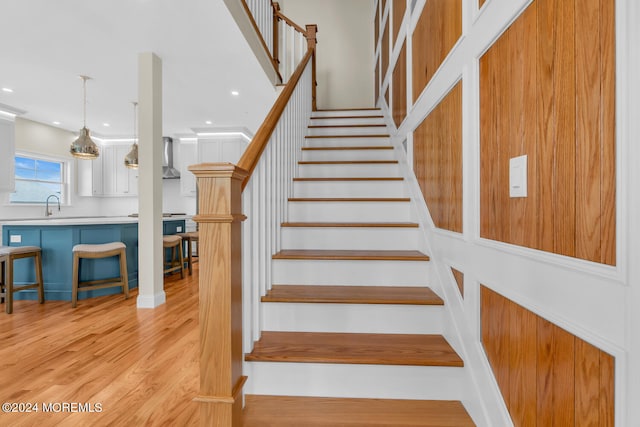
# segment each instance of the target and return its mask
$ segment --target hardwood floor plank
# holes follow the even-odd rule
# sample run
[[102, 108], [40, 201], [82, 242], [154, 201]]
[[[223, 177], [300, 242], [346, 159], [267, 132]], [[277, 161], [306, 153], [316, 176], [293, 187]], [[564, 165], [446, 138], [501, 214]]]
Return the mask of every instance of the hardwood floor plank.
[[439, 297], [428, 287], [415, 287], [375, 286], [326, 286], [304, 285], [273, 285], [266, 295], [262, 297], [262, 302], [290, 302], [313, 303], [339, 303], [362, 304], [396, 304], [419, 305], [444, 305], [443, 300]]
[[457, 401], [433, 401], [339, 398], [245, 395], [244, 427], [280, 427], [319, 426], [327, 427], [348, 426], [385, 426], [460, 427], [475, 426], [462, 404]]
[[442, 335], [396, 334], [327, 333], [317, 332], [285, 332], [263, 331], [260, 340], [255, 342], [253, 351], [245, 356], [246, 361], [294, 362], [309, 363], [381, 364], [386, 365], [436, 366], [460, 367], [464, 366], [462, 360]]
[[0, 414], [0, 425], [22, 426], [139, 425], [198, 425], [200, 407], [192, 400], [198, 393], [198, 272], [196, 263], [194, 274], [180, 281], [178, 274], [165, 279], [166, 304], [152, 310], [136, 308], [137, 290], [132, 290], [132, 296], [125, 301], [121, 294], [82, 300], [76, 309], [72, 309], [68, 301], [48, 301], [42, 305], [29, 301], [16, 301], [13, 315], [0, 314], [0, 368], [2, 372], [0, 399], [4, 402], [34, 402], [45, 403], [70, 402], [102, 404], [101, 412], [82, 413], [48, 412]]

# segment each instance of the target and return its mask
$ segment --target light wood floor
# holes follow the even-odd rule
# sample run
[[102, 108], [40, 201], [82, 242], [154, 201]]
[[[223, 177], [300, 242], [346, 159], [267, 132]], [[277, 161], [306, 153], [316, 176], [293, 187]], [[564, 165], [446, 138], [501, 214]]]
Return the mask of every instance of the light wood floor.
[[42, 306], [35, 301], [15, 301], [13, 315], [4, 314], [4, 307], [0, 304], [0, 402], [45, 403], [101, 403], [102, 413], [43, 413], [41, 409], [38, 413], [0, 413], [0, 426], [100, 426], [107, 425], [128, 426], [157, 425], [186, 426], [198, 424], [198, 405], [192, 401], [198, 391], [198, 268], [196, 263], [193, 275], [181, 281], [178, 274], [164, 280], [167, 303], [153, 310], [136, 308], [137, 290], [126, 301], [122, 294], [79, 301], [77, 309], [71, 309], [71, 302], [49, 301]]

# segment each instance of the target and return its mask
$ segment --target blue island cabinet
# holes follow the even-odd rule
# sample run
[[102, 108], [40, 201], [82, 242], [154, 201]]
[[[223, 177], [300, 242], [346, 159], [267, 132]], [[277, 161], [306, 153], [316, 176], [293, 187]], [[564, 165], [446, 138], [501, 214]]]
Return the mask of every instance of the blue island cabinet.
[[[17, 246], [38, 246], [42, 248], [42, 256], [45, 300], [71, 300], [73, 249], [75, 244], [99, 244], [119, 241], [125, 243], [129, 284], [129, 288], [136, 288], [138, 284], [138, 222], [110, 223], [101, 224], [29, 225], [4, 223], [2, 227], [2, 245]], [[80, 281], [101, 279], [119, 276], [119, 266], [117, 257], [101, 259], [81, 259], [80, 270]], [[34, 282], [33, 259], [15, 260], [14, 279], [15, 284]], [[174, 234], [185, 230], [185, 220], [165, 220], [163, 224], [163, 234]], [[120, 288], [115, 287], [98, 290], [79, 292], [79, 299], [112, 294], [121, 292]], [[35, 289], [15, 293], [15, 300], [23, 299], [36, 300], [37, 294]]]

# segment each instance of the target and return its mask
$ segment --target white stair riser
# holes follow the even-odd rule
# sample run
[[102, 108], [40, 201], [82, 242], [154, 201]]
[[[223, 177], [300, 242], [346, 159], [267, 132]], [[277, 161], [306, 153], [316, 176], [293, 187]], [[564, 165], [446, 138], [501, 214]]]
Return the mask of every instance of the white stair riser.
[[306, 138], [304, 146], [307, 147], [325, 147], [348, 146], [370, 146], [391, 145], [389, 137], [371, 137], [369, 138]]
[[411, 220], [411, 211], [409, 202], [289, 202], [288, 206], [289, 210], [289, 221], [294, 222], [300, 222], [304, 221], [311, 222], [405, 222]]
[[[350, 125], [373, 124], [385, 124], [383, 117], [364, 117], [360, 118], [322, 118], [324, 119], [316, 118], [312, 118], [310, 124], [317, 126], [339, 126]], [[326, 116], [329, 117], [339, 117], [337, 116]], [[377, 115], [375, 114], [369, 114], [372, 115]]]
[[332, 127], [314, 128], [308, 128], [307, 135], [373, 135], [388, 134], [387, 126], [377, 126], [355, 127], [342, 126], [338, 127]]
[[370, 197], [388, 198], [399, 197], [406, 197], [405, 189], [403, 181], [296, 181], [294, 184], [294, 197], [305, 198], [310, 198], [331, 197], [336, 198], [340, 197], [353, 198], [359, 197], [363, 198]]
[[249, 377], [243, 391], [248, 394], [372, 398], [401, 399], [459, 400], [464, 397], [467, 383], [463, 368], [452, 367], [395, 366], [342, 364], [255, 362], [245, 362], [244, 374]]
[[381, 115], [382, 113], [380, 109], [364, 109], [362, 110], [343, 110], [321, 111], [314, 111], [312, 114], [312, 118], [317, 117], [332, 117], [355, 116], [362, 116]]
[[359, 149], [355, 150], [303, 150], [301, 160], [306, 161], [344, 161], [367, 160], [396, 160], [394, 150], [388, 149], [376, 149], [372, 150], [364, 149]]
[[282, 249], [324, 249], [347, 250], [419, 250], [419, 228], [407, 228], [355, 227], [282, 227]]
[[443, 306], [375, 304], [339, 304], [305, 303], [270, 303], [263, 303], [264, 325], [264, 330], [277, 331], [306, 332], [383, 333], [431, 334], [442, 334]]
[[426, 286], [429, 282], [429, 273], [430, 267], [428, 261], [387, 261], [359, 260], [286, 260], [278, 259], [273, 261], [272, 282], [280, 284], [315, 285], [356, 285], [379, 286]]
[[300, 164], [298, 170], [298, 176], [301, 177], [400, 177], [399, 164], [322, 164], [318, 165], [314, 164]]

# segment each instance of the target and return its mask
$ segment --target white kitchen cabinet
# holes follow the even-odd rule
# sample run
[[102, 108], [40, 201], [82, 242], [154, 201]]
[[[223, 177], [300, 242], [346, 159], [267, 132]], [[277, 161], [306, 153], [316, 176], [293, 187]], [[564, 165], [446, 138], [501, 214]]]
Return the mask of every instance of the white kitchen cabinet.
[[0, 191], [5, 192], [11, 192], [15, 190], [15, 174], [14, 170], [15, 166], [15, 141], [14, 122], [11, 120], [5, 120], [0, 117], [0, 153], [2, 153], [0, 156]]
[[180, 188], [182, 196], [196, 196], [196, 179], [194, 174], [188, 170], [189, 165], [198, 164], [197, 153], [197, 146], [195, 142], [180, 142]]
[[119, 196], [137, 196], [138, 192], [137, 177], [137, 170], [127, 168], [124, 164], [124, 158], [130, 150], [130, 145], [108, 145], [100, 147], [100, 156], [94, 160], [78, 160], [77, 163], [78, 194], [82, 196], [100, 196], [104, 197]]

